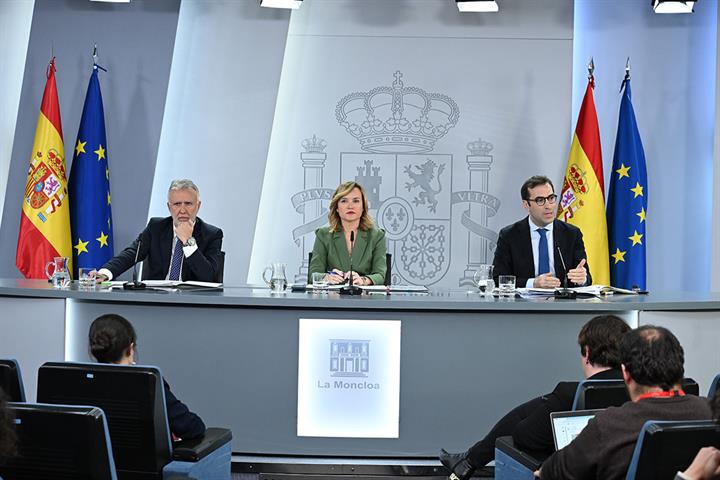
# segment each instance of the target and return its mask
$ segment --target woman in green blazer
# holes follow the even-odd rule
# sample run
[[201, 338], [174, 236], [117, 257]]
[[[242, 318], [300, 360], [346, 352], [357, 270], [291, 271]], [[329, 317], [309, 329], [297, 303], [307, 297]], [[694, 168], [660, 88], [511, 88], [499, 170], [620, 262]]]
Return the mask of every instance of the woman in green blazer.
[[[366, 195], [362, 186], [355, 182], [345, 182], [336, 189], [330, 202], [328, 215], [329, 227], [317, 228], [311, 263], [309, 267], [309, 279], [315, 271], [326, 273], [329, 283], [336, 284], [345, 282], [349, 278], [350, 262], [350, 253], [352, 250], [353, 285], [383, 285], [386, 271], [386, 248], [385, 232], [381, 229], [376, 228], [374, 222], [368, 213], [368, 204]], [[354, 232], [354, 245], [350, 243], [351, 232]]]

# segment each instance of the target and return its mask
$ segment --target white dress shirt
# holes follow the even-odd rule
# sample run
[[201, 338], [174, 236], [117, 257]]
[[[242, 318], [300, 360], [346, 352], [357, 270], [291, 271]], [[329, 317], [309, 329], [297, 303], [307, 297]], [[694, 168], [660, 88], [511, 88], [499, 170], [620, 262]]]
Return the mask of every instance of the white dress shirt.
[[[549, 273], [553, 276], [555, 275], [554, 262], [554, 254], [553, 247], [554, 243], [553, 230], [554, 222], [544, 227], [540, 227], [534, 224], [530, 216], [528, 220], [530, 228], [530, 237], [531, 241], [535, 276], [538, 276], [539, 260], [539, 252], [540, 234], [537, 229], [543, 228], [547, 229], [545, 233], [548, 245], [549, 267], [550, 269]], [[532, 288], [534, 285], [534, 278], [528, 278], [526, 285], [527, 288]]]

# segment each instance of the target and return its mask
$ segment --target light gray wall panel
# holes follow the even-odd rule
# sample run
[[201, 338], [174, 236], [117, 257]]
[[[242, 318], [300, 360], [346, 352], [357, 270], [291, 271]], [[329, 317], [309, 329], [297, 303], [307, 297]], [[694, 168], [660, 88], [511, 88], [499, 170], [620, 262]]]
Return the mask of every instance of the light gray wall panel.
[[225, 235], [223, 248], [226, 252], [225, 282], [231, 284], [243, 283], [248, 266], [272, 124], [290, 13], [286, 10], [262, 8], [254, 1], [219, 0], [210, 2], [203, 0], [183, 0], [181, 7], [178, 29], [150, 210], [150, 216], [167, 216], [167, 188], [172, 178], [192, 178], [201, 190], [202, 207], [199, 215], [205, 220], [222, 228]]
[[27, 167], [45, 82], [46, 66], [53, 52], [57, 58], [57, 81], [66, 155], [69, 169], [92, 64], [92, 43], [97, 42], [100, 56], [99, 63], [109, 71], [100, 75], [105, 110], [115, 241], [118, 249], [130, 242], [145, 225], [161, 128], [180, 0], [136, 0], [129, 4], [107, 4], [82, 0], [37, 0], [34, 11], [18, 117], [0, 238], [2, 250], [11, 253], [0, 257], [0, 276], [15, 277], [20, 275], [14, 265], [22, 197], [27, 175]]

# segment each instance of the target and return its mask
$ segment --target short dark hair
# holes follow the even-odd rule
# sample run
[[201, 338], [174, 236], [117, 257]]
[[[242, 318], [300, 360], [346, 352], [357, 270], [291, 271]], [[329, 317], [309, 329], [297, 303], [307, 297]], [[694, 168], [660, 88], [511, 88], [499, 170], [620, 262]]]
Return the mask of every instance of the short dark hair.
[[90, 352], [95, 359], [101, 363], [115, 363], [120, 361], [132, 344], [136, 343], [136, 333], [131, 323], [122, 316], [115, 314], [105, 314], [95, 319], [92, 323], [89, 330], [89, 344]]
[[660, 387], [665, 391], [671, 390], [674, 385], [681, 383], [684, 375], [684, 351], [677, 338], [667, 328], [650, 325], [644, 325], [625, 334], [621, 340], [620, 345], [621, 361], [630, 377], [638, 384], [644, 386]]
[[0, 464], [13, 457], [17, 454], [17, 435], [15, 429], [14, 418], [14, 414], [8, 407], [6, 401], [6, 395], [0, 387]]
[[627, 323], [615, 315], [601, 315], [594, 317], [583, 326], [578, 336], [578, 342], [581, 351], [581, 355], [585, 354], [587, 349], [589, 362], [596, 365], [619, 369], [621, 365], [619, 347], [619, 342], [623, 335], [631, 330]]
[[541, 185], [548, 184], [552, 187], [554, 192], [554, 186], [552, 182], [548, 177], [540, 175], [535, 175], [526, 180], [523, 184], [521, 188], [521, 198], [524, 200], [529, 200], [529, 189], [534, 188]]

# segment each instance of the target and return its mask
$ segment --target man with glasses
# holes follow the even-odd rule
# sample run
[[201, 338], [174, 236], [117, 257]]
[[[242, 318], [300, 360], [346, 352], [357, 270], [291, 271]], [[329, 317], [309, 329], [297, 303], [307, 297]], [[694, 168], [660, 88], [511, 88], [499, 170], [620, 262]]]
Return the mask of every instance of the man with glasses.
[[172, 180], [168, 193], [167, 207], [171, 216], [163, 218], [151, 218], [147, 226], [132, 244], [106, 263], [95, 275], [97, 281], [111, 280], [131, 268], [136, 262], [145, 261], [147, 264], [145, 280], [167, 280], [215, 282], [220, 268], [223, 233], [221, 229], [202, 221], [197, 215], [201, 205], [198, 188], [190, 179]]
[[496, 280], [501, 275], [515, 275], [517, 287], [557, 288], [564, 284], [563, 279], [567, 277], [567, 286], [578, 286], [592, 284], [581, 230], [576, 227], [556, 219], [557, 197], [551, 180], [544, 176], [533, 176], [524, 182], [521, 188], [522, 207], [529, 213], [527, 217], [501, 230], [498, 240], [493, 263]]

